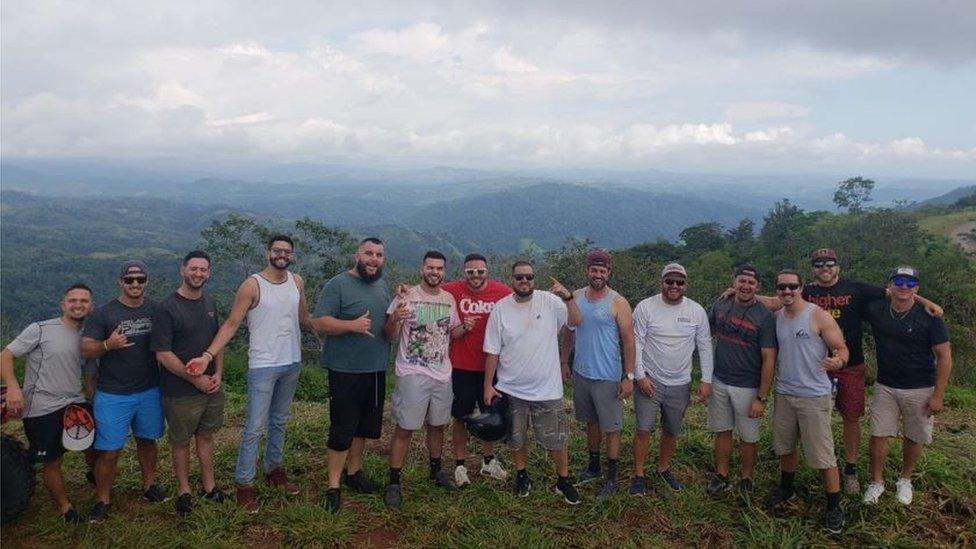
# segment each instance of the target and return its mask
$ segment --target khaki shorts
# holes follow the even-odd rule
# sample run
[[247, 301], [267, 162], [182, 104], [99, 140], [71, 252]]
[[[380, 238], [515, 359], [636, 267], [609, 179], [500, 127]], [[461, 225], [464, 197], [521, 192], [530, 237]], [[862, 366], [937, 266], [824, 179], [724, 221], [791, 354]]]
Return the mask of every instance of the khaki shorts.
[[180, 397], [163, 397], [163, 404], [168, 430], [168, 439], [171, 445], [180, 446], [187, 444], [192, 436], [198, 434], [211, 434], [222, 428], [224, 417], [225, 394], [222, 388], [218, 392], [211, 394], [202, 394]]
[[836, 467], [836, 459], [831, 426], [832, 396], [828, 395], [817, 397], [798, 397], [776, 394], [774, 403], [773, 424], [773, 445], [776, 456], [784, 456], [796, 452], [798, 440], [802, 445], [805, 461], [810, 467], [820, 470]]
[[510, 402], [511, 424], [508, 443], [511, 448], [517, 450], [526, 445], [528, 441], [527, 433], [530, 416], [537, 442], [547, 450], [560, 450], [566, 448], [569, 436], [568, 422], [566, 416], [562, 399], [543, 401], [526, 401], [509, 395]]
[[760, 432], [761, 418], [749, 418], [749, 410], [758, 393], [758, 388], [740, 387], [727, 385], [713, 378], [712, 391], [708, 403], [708, 429], [715, 433], [727, 432], [734, 429], [744, 443], [757, 443], [760, 439]]
[[452, 384], [451, 380], [439, 381], [427, 375], [419, 374], [396, 376], [396, 385], [392, 398], [393, 417], [397, 425], [403, 429], [412, 431], [421, 429], [425, 423], [430, 426], [443, 426], [450, 423], [453, 398]]
[[898, 389], [875, 383], [871, 405], [871, 437], [895, 437], [899, 435], [899, 416], [902, 421], [901, 431], [905, 437], [919, 444], [927, 445], [931, 443], [934, 423], [934, 418], [926, 413], [925, 406], [934, 391], [934, 387], [911, 389]]

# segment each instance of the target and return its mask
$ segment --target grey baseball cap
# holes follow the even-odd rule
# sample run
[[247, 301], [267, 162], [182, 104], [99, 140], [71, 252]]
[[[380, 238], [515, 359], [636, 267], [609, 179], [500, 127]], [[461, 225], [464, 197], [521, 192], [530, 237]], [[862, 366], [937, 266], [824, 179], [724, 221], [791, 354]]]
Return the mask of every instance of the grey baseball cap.
[[670, 274], [678, 274], [687, 279], [687, 273], [684, 267], [676, 262], [673, 262], [666, 265], [662, 271], [661, 277], [662, 279], [666, 277]]
[[148, 277], [148, 268], [144, 262], [139, 260], [128, 260], [123, 263], [121, 267], [119, 277], [123, 277], [127, 275], [140, 274], [144, 275]]

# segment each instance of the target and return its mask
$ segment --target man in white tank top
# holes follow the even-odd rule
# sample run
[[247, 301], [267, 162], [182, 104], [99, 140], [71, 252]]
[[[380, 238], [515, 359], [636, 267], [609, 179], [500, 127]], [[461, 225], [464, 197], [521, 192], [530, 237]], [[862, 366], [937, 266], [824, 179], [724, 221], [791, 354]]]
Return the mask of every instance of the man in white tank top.
[[240, 445], [235, 475], [237, 503], [250, 513], [257, 513], [259, 507], [252, 484], [256, 473], [256, 461], [260, 437], [268, 430], [264, 460], [265, 479], [269, 485], [278, 486], [290, 495], [297, 495], [300, 487], [288, 479], [283, 466], [284, 430], [300, 375], [301, 349], [301, 326], [309, 326], [309, 318], [304, 295], [303, 279], [287, 270], [294, 258], [294, 243], [288, 235], [275, 235], [268, 241], [266, 256], [269, 263], [261, 272], [251, 275], [239, 287], [230, 314], [204, 354], [187, 365], [188, 369], [199, 365], [205, 368], [210, 359], [226, 346], [246, 317], [249, 331], [248, 401], [245, 426]]

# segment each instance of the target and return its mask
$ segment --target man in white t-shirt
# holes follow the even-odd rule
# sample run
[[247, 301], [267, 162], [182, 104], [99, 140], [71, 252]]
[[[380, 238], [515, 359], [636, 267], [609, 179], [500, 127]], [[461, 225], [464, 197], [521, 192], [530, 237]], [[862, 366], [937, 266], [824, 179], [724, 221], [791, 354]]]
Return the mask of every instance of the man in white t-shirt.
[[535, 291], [535, 276], [532, 264], [526, 261], [518, 261], [512, 267], [513, 294], [497, 302], [489, 317], [483, 350], [487, 353], [485, 373], [484, 402], [490, 403], [505, 394], [510, 400], [511, 424], [508, 441], [513, 450], [516, 468], [515, 493], [521, 497], [529, 496], [532, 482], [526, 470], [528, 451], [527, 431], [530, 416], [537, 441], [549, 451], [556, 465], [558, 478], [554, 489], [572, 506], [581, 502], [578, 492], [568, 479], [568, 427], [562, 400], [563, 390], [558, 347], [558, 332], [564, 325], [577, 326], [581, 323], [581, 313], [570, 292], [554, 278], [551, 292]]
[[683, 486], [670, 470], [671, 461], [676, 450], [685, 412], [690, 402], [692, 355], [697, 346], [701, 367], [701, 383], [699, 387], [699, 402], [706, 402], [711, 392], [713, 361], [711, 337], [707, 314], [702, 306], [685, 296], [688, 286], [687, 271], [679, 263], [669, 263], [662, 271], [662, 293], [643, 299], [634, 310], [634, 325], [636, 345], [635, 377], [637, 388], [634, 392], [637, 423], [634, 446], [635, 471], [630, 490], [631, 495], [643, 495], [646, 491], [644, 468], [650, 442], [650, 435], [660, 421], [662, 425], [658, 472], [664, 482], [673, 490], [683, 490]]
[[398, 508], [402, 506], [401, 472], [413, 432], [426, 425], [427, 445], [430, 464], [430, 478], [437, 486], [450, 490], [456, 489], [454, 482], [442, 469], [442, 452], [444, 440], [444, 426], [450, 422], [453, 397], [451, 378], [452, 367], [449, 355], [449, 339], [459, 337], [471, 329], [474, 322], [460, 323], [454, 296], [440, 287], [445, 275], [446, 257], [438, 251], [428, 251], [424, 256], [421, 268], [422, 279], [420, 284], [411, 288], [402, 287], [389, 306], [384, 330], [388, 339], [400, 338], [395, 362], [396, 374], [396, 387], [392, 399], [393, 415], [396, 427], [391, 443], [389, 462], [390, 469], [385, 501], [387, 507]]

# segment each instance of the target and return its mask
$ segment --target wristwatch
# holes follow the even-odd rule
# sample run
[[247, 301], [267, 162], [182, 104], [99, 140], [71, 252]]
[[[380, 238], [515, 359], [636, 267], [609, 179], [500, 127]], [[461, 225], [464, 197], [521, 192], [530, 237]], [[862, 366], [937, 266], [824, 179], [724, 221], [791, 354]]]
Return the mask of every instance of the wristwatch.
[[755, 398], [756, 398], [760, 403], [765, 404], [765, 398], [760, 396], [757, 394]]
[[568, 297], [561, 298], [564, 302], [568, 302], [573, 300], [574, 298], [573, 294], [571, 292]]
[[634, 381], [635, 378], [634, 373], [630, 372], [626, 373], [626, 379], [632, 381]]

